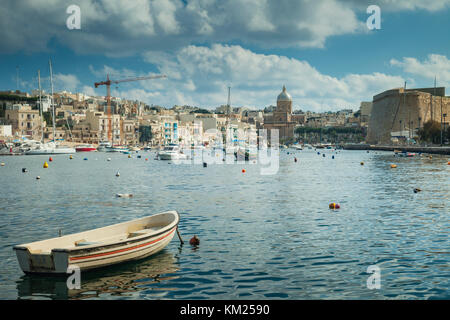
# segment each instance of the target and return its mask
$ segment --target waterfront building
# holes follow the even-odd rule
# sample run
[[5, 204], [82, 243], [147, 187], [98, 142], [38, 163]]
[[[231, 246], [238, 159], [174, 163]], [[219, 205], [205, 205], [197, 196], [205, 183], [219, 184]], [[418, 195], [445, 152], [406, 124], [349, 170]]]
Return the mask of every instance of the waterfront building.
[[12, 134], [18, 136], [26, 136], [32, 139], [40, 139], [42, 133], [41, 130], [41, 118], [38, 110], [34, 110], [28, 105], [13, 105], [11, 109], [5, 110], [5, 119], [6, 123], [12, 125]]
[[121, 144], [130, 145], [137, 145], [139, 142], [139, 123], [137, 119], [125, 119], [121, 120], [121, 131], [120, 136]]
[[83, 121], [73, 126], [72, 131], [72, 142], [78, 143], [91, 144], [98, 144], [99, 140], [99, 135], [98, 130], [94, 130], [91, 128], [91, 124], [86, 122], [87, 121]]
[[285, 86], [283, 86], [282, 92], [278, 95], [277, 100], [277, 106], [271, 115], [264, 116], [264, 121], [263, 128], [267, 130], [268, 136], [270, 139], [270, 129], [279, 129], [279, 137], [280, 141], [286, 140], [294, 137], [294, 131], [295, 123], [292, 119], [292, 99], [290, 95], [286, 90]]
[[442, 122], [444, 127], [448, 127], [449, 123], [450, 107], [450, 97], [445, 95], [445, 87], [440, 87], [436, 88], [426, 88], [410, 89], [398, 88], [385, 91], [373, 97], [373, 104], [369, 120], [367, 142], [373, 144], [388, 144], [397, 139], [405, 140], [413, 138], [417, 136], [417, 130], [423, 127], [423, 124], [430, 120], [440, 123]]
[[12, 135], [12, 126], [10, 125], [0, 125], [0, 138], [4, 138], [11, 137]]
[[179, 143], [178, 126], [178, 120], [176, 120], [172, 117], [163, 117], [162, 122], [163, 126], [162, 130], [163, 136], [163, 144], [175, 143]]

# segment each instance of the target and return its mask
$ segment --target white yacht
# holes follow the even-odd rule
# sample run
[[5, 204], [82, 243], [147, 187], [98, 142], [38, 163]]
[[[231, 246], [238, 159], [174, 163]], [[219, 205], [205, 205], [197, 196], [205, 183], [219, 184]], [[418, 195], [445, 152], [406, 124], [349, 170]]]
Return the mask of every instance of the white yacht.
[[36, 142], [34, 148], [30, 149], [28, 151], [24, 151], [26, 155], [38, 155], [59, 154], [71, 154], [76, 152], [75, 148], [70, 147], [56, 144], [55, 142], [51, 141], [50, 142], [44, 143], [40, 142]]
[[98, 146], [97, 149], [100, 152], [106, 152], [108, 147], [109, 148], [111, 147], [111, 143], [108, 141], [101, 141]]
[[245, 146], [239, 146], [237, 152], [237, 158], [238, 160], [242, 160], [245, 159], [246, 161], [250, 160], [254, 160], [257, 159], [258, 155], [258, 152], [256, 148], [255, 147]]
[[166, 146], [165, 146], [163, 150], [159, 151], [158, 156], [159, 160], [183, 160], [187, 159], [187, 155], [181, 152], [181, 151], [178, 145], [174, 144], [170, 144]]
[[124, 146], [109, 146], [105, 148], [106, 150], [104, 151], [109, 152], [129, 152], [129, 151], [128, 147]]

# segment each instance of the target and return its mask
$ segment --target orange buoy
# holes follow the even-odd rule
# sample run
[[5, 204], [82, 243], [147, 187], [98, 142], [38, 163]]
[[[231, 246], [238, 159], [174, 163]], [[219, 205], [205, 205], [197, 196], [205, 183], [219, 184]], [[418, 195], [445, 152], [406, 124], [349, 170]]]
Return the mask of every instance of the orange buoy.
[[52, 162], [53, 161], [52, 157], [49, 157], [49, 162]]
[[190, 242], [189, 240], [190, 245], [194, 246], [198, 246], [200, 242], [199, 238], [195, 235], [190, 239]]
[[397, 168], [397, 165], [393, 164], [391, 164], [390, 167], [393, 168]]
[[43, 168], [48, 168], [48, 164], [49, 163], [45, 162], [44, 161]]
[[244, 169], [242, 169], [242, 173], [245, 173], [247, 171]]
[[148, 158], [145, 158], [145, 161], [148, 161]]
[[329, 206], [330, 209], [340, 209], [340, 205], [336, 203], [332, 202], [334, 203], [330, 203]]
[[448, 161], [448, 165], [450, 165], [450, 161]]

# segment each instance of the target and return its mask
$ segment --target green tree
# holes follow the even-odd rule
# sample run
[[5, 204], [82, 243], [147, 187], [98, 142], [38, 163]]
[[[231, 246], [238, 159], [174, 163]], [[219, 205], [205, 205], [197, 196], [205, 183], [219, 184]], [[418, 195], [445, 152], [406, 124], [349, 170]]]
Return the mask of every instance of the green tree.
[[426, 122], [425, 122], [422, 128], [418, 130], [418, 135], [421, 141], [435, 143], [433, 144], [438, 144], [440, 143], [441, 131], [441, 126], [439, 122], [430, 120]]

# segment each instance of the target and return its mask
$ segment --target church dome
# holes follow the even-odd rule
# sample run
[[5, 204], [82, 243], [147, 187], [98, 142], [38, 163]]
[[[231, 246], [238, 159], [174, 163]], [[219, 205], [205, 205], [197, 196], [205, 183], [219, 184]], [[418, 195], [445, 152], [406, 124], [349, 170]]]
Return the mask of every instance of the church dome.
[[283, 86], [283, 88], [282, 92], [278, 95], [277, 100], [278, 101], [292, 101], [292, 99], [290, 95], [286, 90], [285, 86]]

